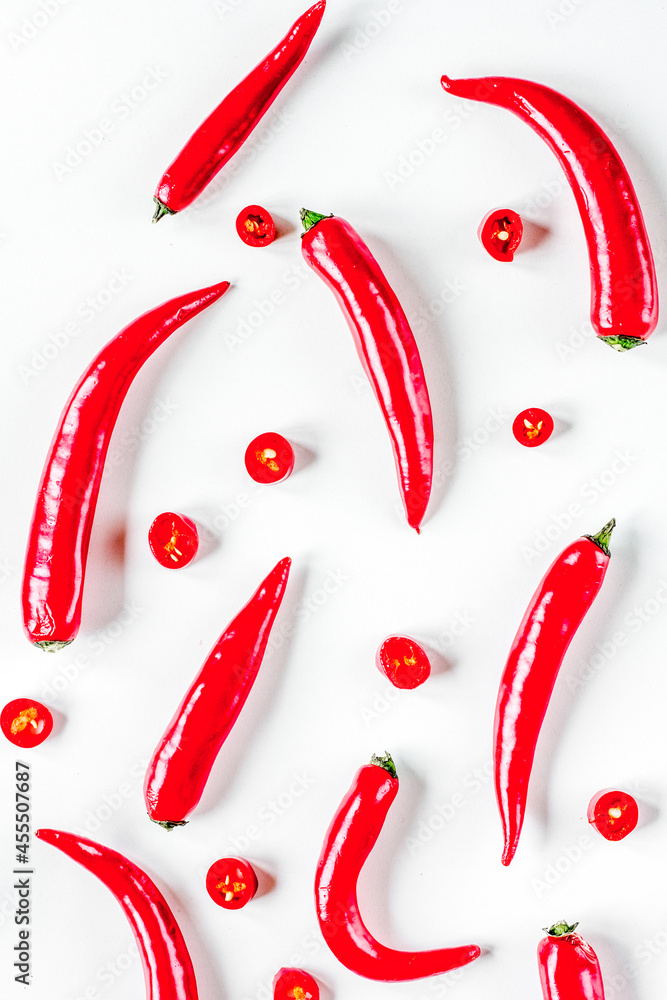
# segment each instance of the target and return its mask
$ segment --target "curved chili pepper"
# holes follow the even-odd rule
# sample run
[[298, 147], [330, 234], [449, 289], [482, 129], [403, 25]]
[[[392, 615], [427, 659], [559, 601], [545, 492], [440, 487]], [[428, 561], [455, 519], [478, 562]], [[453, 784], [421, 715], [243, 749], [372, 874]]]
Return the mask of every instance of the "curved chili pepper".
[[366, 927], [359, 911], [357, 896], [357, 882], [363, 866], [379, 835], [390, 807], [398, 792], [398, 781], [393, 761], [388, 754], [381, 758], [374, 755], [370, 764], [359, 769], [328, 830], [318, 865], [315, 883], [316, 908], [321, 930], [333, 954], [349, 970], [370, 979], [389, 982], [407, 981], [440, 974], [467, 964], [480, 956], [480, 948], [474, 945], [419, 952], [393, 950], [379, 943]]
[[545, 929], [547, 936], [538, 944], [538, 962], [540, 979], [544, 1000], [605, 1000], [604, 988], [598, 958], [592, 947], [579, 935], [574, 932], [578, 924], [570, 925], [563, 921]]
[[229, 734], [249, 694], [260, 668], [272, 626], [283, 597], [292, 560], [284, 557], [272, 570], [249, 601], [222, 633], [186, 694], [152, 756], [144, 781], [144, 796], [149, 818], [169, 830], [186, 824], [186, 817], [198, 803], [219, 750]]
[[361, 362], [374, 390], [390, 434], [402, 496], [408, 522], [419, 534], [431, 491], [433, 467], [433, 427], [429, 396], [418, 348], [404, 312], [394, 292], [368, 247], [352, 227], [343, 219], [302, 210], [301, 217], [305, 232], [302, 237], [302, 253], [307, 263], [320, 275], [333, 291], [348, 321]]
[[198, 994], [195, 976], [190, 956], [177, 921], [162, 893], [144, 871], [119, 853], [91, 840], [62, 831], [51, 829], [38, 829], [34, 836], [57, 848], [84, 867], [103, 882], [120, 904], [132, 928], [142, 960], [148, 1000], [197, 1000]]
[[326, 5], [325, 0], [320, 0], [296, 21], [282, 40], [225, 98], [193, 134], [160, 179], [154, 195], [156, 206], [153, 222], [157, 222], [165, 215], [176, 214], [194, 201], [228, 160], [233, 156], [247, 139], [305, 57], [322, 19]]
[[580, 538], [565, 549], [550, 566], [532, 598], [513, 642], [501, 682], [496, 706], [494, 738], [494, 771], [496, 794], [502, 821], [505, 841], [502, 864], [509, 865], [516, 851], [524, 817], [528, 787], [537, 740], [561, 663], [572, 639], [600, 589], [609, 563], [608, 543], [615, 524], [613, 518], [597, 535]]
[[24, 628], [29, 639], [43, 650], [57, 650], [71, 642], [78, 633], [88, 548], [106, 455], [114, 426], [129, 387], [144, 363], [167, 338], [186, 322], [216, 301], [230, 287], [227, 281], [175, 298], [144, 314], [125, 328], [103, 348], [81, 376], [62, 413], [45, 464], [37, 496], [26, 554], [22, 596]]
[[444, 89], [456, 96], [476, 100], [506, 108], [527, 123], [547, 144], [555, 154], [573, 191], [582, 221], [588, 247], [591, 276], [591, 322], [599, 337], [619, 351], [626, 351], [644, 342], [657, 326], [658, 300], [654, 261], [639, 203], [628, 173], [616, 149], [599, 125], [572, 101], [554, 90], [531, 81], [499, 77], [453, 80], [443, 75], [441, 82]]

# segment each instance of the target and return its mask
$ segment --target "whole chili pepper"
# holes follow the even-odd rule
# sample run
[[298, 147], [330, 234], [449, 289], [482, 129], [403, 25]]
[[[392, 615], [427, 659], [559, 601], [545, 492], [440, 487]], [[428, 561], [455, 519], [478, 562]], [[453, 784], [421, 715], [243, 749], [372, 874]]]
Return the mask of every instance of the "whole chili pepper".
[[398, 781], [394, 764], [390, 756], [374, 757], [369, 765], [361, 767], [340, 806], [327, 833], [318, 865], [315, 883], [316, 908], [321, 930], [333, 954], [349, 970], [370, 979], [389, 982], [407, 981], [440, 974], [467, 964], [481, 955], [479, 947], [472, 945], [419, 952], [393, 950], [379, 943], [366, 927], [359, 911], [357, 896], [357, 882], [363, 866], [378, 837], [389, 809], [398, 792]]
[[177, 213], [193, 202], [230, 158], [235, 154], [249, 136], [303, 60], [317, 31], [325, 10], [325, 0], [320, 0], [297, 20], [283, 39], [225, 98], [193, 134], [160, 179], [154, 195], [156, 206], [153, 222], [159, 221], [164, 215]]
[[34, 836], [59, 849], [102, 881], [119, 902], [132, 928], [142, 961], [148, 1000], [197, 1000], [198, 994], [195, 976], [190, 956], [176, 919], [163, 895], [145, 872], [119, 853], [91, 840], [67, 832], [51, 829], [38, 829]]
[[125, 328], [103, 348], [81, 376], [63, 411], [48, 453], [39, 488], [28, 542], [23, 581], [23, 605], [24, 627], [28, 638], [40, 648], [52, 651], [62, 648], [74, 639], [80, 627], [82, 599], [88, 548], [104, 465], [112, 431], [129, 387], [144, 363], [167, 338], [186, 322], [217, 300], [230, 287], [227, 281], [175, 298], [144, 314]]
[[516, 851], [524, 817], [528, 787], [537, 740], [561, 663], [570, 643], [601, 587], [609, 562], [609, 540], [615, 524], [614, 518], [595, 536], [584, 536], [565, 548], [548, 569], [531, 600], [513, 642], [501, 682], [496, 706], [494, 740], [494, 771], [496, 794], [504, 831], [503, 865], [509, 865]]
[[290, 558], [284, 558], [272, 570], [249, 601], [222, 633], [186, 694], [154, 752], [145, 776], [144, 795], [149, 818], [169, 830], [186, 824], [186, 818], [198, 803], [219, 750], [229, 734], [250, 692], [260, 667], [274, 620], [283, 598], [291, 563]]
[[644, 342], [657, 326], [658, 298], [653, 256], [638, 200], [626, 168], [609, 138], [595, 121], [572, 101], [556, 91], [531, 81], [498, 77], [453, 80], [443, 75], [441, 82], [444, 89], [454, 95], [503, 107], [515, 114], [541, 136], [556, 156], [573, 191], [582, 221], [588, 247], [591, 276], [591, 322], [599, 337], [619, 351], [626, 351]]
[[538, 947], [538, 962], [540, 979], [544, 1000], [604, 1000], [605, 996], [600, 967], [595, 951], [579, 934], [574, 933], [578, 924], [568, 925], [564, 920], [546, 929], [547, 936], [540, 941]]
[[418, 348], [404, 312], [394, 292], [368, 247], [352, 227], [343, 219], [302, 210], [301, 217], [305, 231], [302, 237], [302, 253], [307, 263], [320, 275], [333, 291], [350, 327], [361, 362], [374, 390], [390, 434], [402, 496], [408, 522], [419, 534], [431, 491], [433, 466], [433, 428], [430, 401]]

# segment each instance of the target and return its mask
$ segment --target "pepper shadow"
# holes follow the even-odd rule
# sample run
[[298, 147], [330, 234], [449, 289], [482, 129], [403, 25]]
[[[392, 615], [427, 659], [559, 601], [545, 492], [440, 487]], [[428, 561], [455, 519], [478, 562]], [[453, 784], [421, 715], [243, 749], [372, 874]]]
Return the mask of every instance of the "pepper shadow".
[[123, 403], [109, 446], [90, 541], [82, 606], [82, 631], [87, 634], [103, 628], [113, 622], [121, 612], [125, 603], [126, 586], [125, 575], [125, 541], [127, 526], [127, 510], [132, 490], [137, 460], [144, 440], [156, 433], [168, 433], [168, 420], [161, 424], [154, 418], [155, 429], [150, 431], [149, 415], [154, 412], [160, 382], [184, 346], [186, 337], [195, 336], [198, 317], [193, 317], [182, 329], [175, 332], [145, 363], [135, 378]]
[[201, 799], [192, 817], [204, 815], [216, 809], [237, 778], [250, 743], [256, 733], [260, 733], [265, 720], [272, 710], [277, 698], [277, 692], [288, 661], [292, 640], [295, 629], [296, 611], [302, 598], [308, 570], [304, 567], [296, 570], [292, 567], [283, 601], [272, 630], [265, 656], [248, 699], [214, 764]]
[[[620, 996], [621, 1000], [638, 1000], [639, 995], [633, 983], [626, 972], [634, 967], [632, 950], [624, 945], [619, 944], [602, 935], [584, 933], [584, 937], [588, 941], [598, 957], [607, 996]], [[616, 983], [621, 984], [620, 991]]]
[[[430, 397], [434, 432], [434, 465], [432, 490], [422, 527], [426, 526], [439, 509], [452, 482], [455, 469], [458, 434], [458, 426], [454, 372], [438, 315], [430, 315], [423, 306], [429, 300], [393, 246], [371, 234], [362, 233], [400, 302], [415, 336]], [[417, 328], [417, 310], [420, 304], [419, 323]]]
[[515, 256], [528, 252], [533, 250], [547, 240], [551, 235], [551, 230], [547, 227], [526, 219], [522, 219], [523, 225], [523, 235], [519, 246], [515, 252]]
[[196, 913], [192, 914], [178, 892], [164, 882], [149, 868], [144, 868], [146, 872], [162, 893], [173, 911], [186, 943], [196, 977], [199, 1000], [226, 1000], [227, 992], [223, 987], [210, 956], [215, 953], [214, 941], [209, 948], [205, 944], [201, 922], [196, 919]]
[[611, 565], [614, 571], [608, 573], [600, 591], [566, 654], [547, 712], [544, 725], [538, 741], [531, 777], [527, 807], [532, 815], [537, 815], [545, 830], [549, 824], [549, 794], [554, 763], [575, 702], [583, 685], [595, 684], [598, 676], [585, 679], [580, 678], [581, 663], [588, 663], [594, 652], [596, 644], [605, 633], [605, 623], [613, 623], [616, 606], [636, 571], [640, 547], [637, 535], [631, 528], [626, 530], [624, 539], [612, 537], [613, 554]]

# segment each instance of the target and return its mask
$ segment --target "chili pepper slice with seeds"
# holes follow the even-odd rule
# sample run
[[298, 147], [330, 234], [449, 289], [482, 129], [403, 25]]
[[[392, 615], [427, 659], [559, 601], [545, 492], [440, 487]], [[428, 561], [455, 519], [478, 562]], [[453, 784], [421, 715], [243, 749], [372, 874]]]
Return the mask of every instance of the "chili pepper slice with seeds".
[[523, 235], [523, 224], [519, 214], [509, 209], [497, 209], [488, 213], [481, 222], [478, 231], [478, 237], [482, 245], [495, 260], [502, 262], [511, 262], [521, 242]]
[[86, 838], [62, 831], [43, 828], [35, 832], [37, 838], [59, 849], [94, 875], [109, 889], [121, 906], [130, 924], [139, 950], [144, 972], [147, 1000], [197, 1000], [198, 994], [196, 981], [191, 959], [178, 923], [166, 900], [155, 884], [143, 870], [118, 852]]
[[320, 1000], [319, 986], [313, 977], [306, 971], [298, 968], [288, 967], [282, 967], [274, 977], [273, 982], [273, 1000]]
[[243, 209], [239, 214], [236, 220], [236, 231], [242, 241], [248, 246], [255, 247], [268, 246], [276, 239], [276, 227], [272, 216], [259, 205], [250, 205]]
[[53, 718], [49, 709], [38, 701], [25, 698], [18, 698], [6, 704], [0, 713], [0, 728], [5, 736], [13, 745], [23, 748], [33, 748], [44, 742], [52, 732], [53, 726]]
[[301, 217], [305, 232], [302, 237], [302, 252], [306, 261], [323, 279], [333, 291], [350, 327], [358, 354], [381, 408], [391, 439], [399, 482], [408, 523], [419, 533], [431, 492], [433, 468], [433, 425], [429, 396], [419, 351], [403, 309], [374, 256], [356, 231], [343, 219], [302, 210]]
[[292, 561], [285, 557], [271, 571], [248, 602], [222, 633], [186, 694], [155, 750], [147, 770], [144, 785], [144, 796], [148, 814], [152, 820], [167, 829], [185, 825], [186, 818], [199, 802], [215, 759], [238, 717], [258, 674], [274, 620], [283, 598]]
[[504, 831], [503, 865], [509, 865], [516, 852], [524, 817], [528, 787], [538, 737], [561, 664], [569, 645], [600, 589], [608, 567], [610, 555], [608, 545], [615, 523], [613, 519], [594, 536], [584, 536], [565, 548], [548, 569], [531, 600], [513, 642], [501, 682], [496, 706], [494, 740], [494, 774], [496, 794]]
[[258, 881], [257, 876], [252, 866], [247, 860], [237, 857], [225, 857], [214, 862], [210, 867], [206, 876], [206, 888], [210, 897], [217, 905], [226, 909], [235, 910], [244, 907], [256, 894], [258, 887]]
[[320, 0], [294, 23], [287, 34], [271, 52], [225, 98], [193, 134], [159, 181], [154, 196], [156, 207], [153, 222], [157, 222], [165, 215], [173, 215], [190, 205], [200, 194], [222, 167], [242, 146], [303, 60], [322, 20], [326, 5], [325, 0]]
[[441, 82], [444, 89], [453, 95], [492, 104], [509, 110], [532, 128], [554, 152], [573, 191], [583, 225], [588, 248], [591, 279], [591, 322], [599, 337], [621, 353], [644, 343], [656, 327], [658, 318], [658, 298], [654, 261], [639, 202], [626, 168], [610, 139], [591, 117], [567, 97], [541, 84], [521, 79], [494, 77], [455, 80], [443, 75]]
[[538, 962], [540, 979], [544, 1000], [605, 1000], [605, 995], [601, 971], [597, 955], [591, 946], [575, 931], [578, 924], [568, 925], [564, 920], [546, 929], [547, 936], [541, 940], [538, 946]]
[[81, 623], [81, 608], [89, 543], [105, 460], [112, 432], [127, 392], [144, 363], [165, 340], [185, 323], [219, 299], [229, 287], [229, 282], [223, 282], [170, 300], [146, 313], [127, 326], [101, 350], [80, 378], [63, 411], [45, 463], [30, 531], [25, 563], [22, 595], [24, 628], [31, 642], [42, 649], [53, 651], [62, 648], [76, 637]]
[[370, 764], [360, 768], [338, 810], [327, 833], [317, 869], [315, 888], [316, 909], [321, 930], [333, 954], [349, 970], [370, 979], [388, 982], [409, 981], [440, 974], [470, 963], [480, 955], [480, 947], [473, 945], [418, 952], [391, 949], [377, 941], [365, 925], [359, 910], [357, 895], [357, 882], [364, 864], [380, 833], [389, 809], [398, 791], [398, 779], [393, 761], [387, 753], [384, 757], [374, 756]]

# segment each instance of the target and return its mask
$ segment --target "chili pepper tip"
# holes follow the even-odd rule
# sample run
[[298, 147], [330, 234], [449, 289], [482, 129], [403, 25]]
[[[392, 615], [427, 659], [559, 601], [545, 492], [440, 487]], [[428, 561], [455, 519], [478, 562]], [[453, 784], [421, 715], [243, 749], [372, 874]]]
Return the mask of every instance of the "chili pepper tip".
[[573, 925], [569, 925], [566, 921], [560, 921], [550, 927], [542, 928], [550, 937], [565, 937], [571, 935], [575, 930], [579, 922], [575, 922]]
[[66, 640], [62, 641], [58, 640], [44, 640], [32, 644], [36, 647], [48, 652], [55, 652], [60, 650], [69, 645], [72, 640]]
[[393, 778], [397, 778], [397, 773], [395, 765], [391, 756], [387, 751], [384, 756], [373, 755], [370, 762], [371, 764], [385, 769]]
[[170, 209], [155, 197], [153, 199], [156, 205], [155, 212], [151, 222], [156, 223], [164, 216], [177, 214], [174, 210]]

